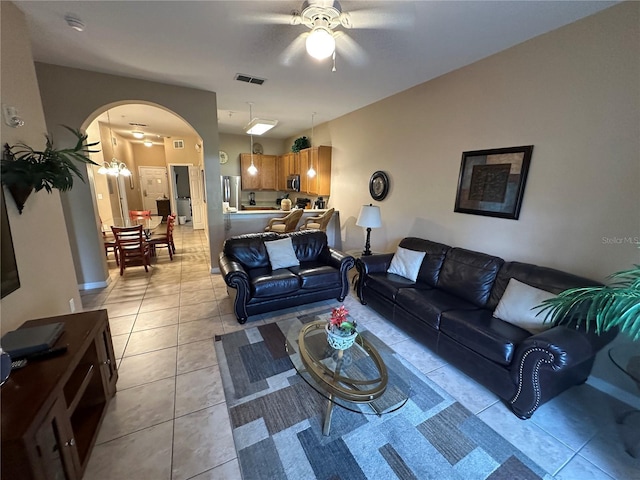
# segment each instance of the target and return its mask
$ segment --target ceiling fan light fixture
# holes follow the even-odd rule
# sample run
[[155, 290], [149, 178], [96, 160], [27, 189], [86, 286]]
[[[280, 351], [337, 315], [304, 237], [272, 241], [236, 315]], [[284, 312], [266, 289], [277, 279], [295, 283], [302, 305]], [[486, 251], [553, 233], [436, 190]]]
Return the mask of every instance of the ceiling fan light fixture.
[[336, 45], [335, 39], [330, 31], [324, 27], [314, 27], [306, 40], [306, 50], [309, 55], [319, 60], [325, 59], [329, 57], [334, 53]]
[[261, 135], [265, 133], [273, 128], [278, 124], [278, 120], [269, 120], [254, 118], [250, 122], [245, 128], [245, 132], [250, 135]]

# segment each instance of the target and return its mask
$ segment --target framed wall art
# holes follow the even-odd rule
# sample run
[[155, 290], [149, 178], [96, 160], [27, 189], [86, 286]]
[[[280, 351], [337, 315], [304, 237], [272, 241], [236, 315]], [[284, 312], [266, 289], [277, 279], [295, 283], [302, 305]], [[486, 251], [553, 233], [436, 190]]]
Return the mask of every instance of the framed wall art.
[[509, 219], [518, 219], [533, 148], [530, 144], [529, 146], [524, 146], [486, 150], [463, 152], [460, 171], [454, 212], [491, 216]]

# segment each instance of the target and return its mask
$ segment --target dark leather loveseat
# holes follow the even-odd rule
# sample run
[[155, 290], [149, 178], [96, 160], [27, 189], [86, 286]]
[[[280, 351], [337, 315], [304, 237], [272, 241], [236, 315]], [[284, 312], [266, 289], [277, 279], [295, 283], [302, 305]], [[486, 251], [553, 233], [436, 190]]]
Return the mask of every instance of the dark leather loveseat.
[[[348, 272], [355, 264], [354, 258], [328, 246], [326, 233], [318, 230], [308, 230], [284, 234], [270, 233], [247, 234], [229, 238], [225, 242], [219, 258], [219, 267], [234, 305], [234, 312], [241, 325], [252, 315], [332, 298], [342, 302], [349, 292]], [[272, 270], [265, 242], [286, 238], [290, 236], [295, 254], [301, 265]]]
[[556, 294], [568, 288], [598, 284], [590, 280], [549, 268], [518, 262], [505, 262], [498, 257], [417, 238], [404, 238], [399, 245], [405, 249], [427, 252], [415, 281], [387, 272], [394, 254], [375, 255], [358, 259], [356, 264], [359, 274], [357, 292], [361, 303], [367, 304], [504, 400], [518, 417], [528, 419], [539, 406], [573, 385], [583, 383], [590, 373], [596, 352], [615, 337], [616, 332], [610, 331], [600, 336], [564, 326], [555, 326], [536, 334], [494, 317], [494, 312], [511, 278], [534, 287]]

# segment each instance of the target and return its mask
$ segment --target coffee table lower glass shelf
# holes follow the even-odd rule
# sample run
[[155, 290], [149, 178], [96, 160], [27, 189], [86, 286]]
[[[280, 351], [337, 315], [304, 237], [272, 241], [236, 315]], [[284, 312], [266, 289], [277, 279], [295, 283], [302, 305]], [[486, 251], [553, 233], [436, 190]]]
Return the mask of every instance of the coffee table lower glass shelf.
[[410, 395], [410, 385], [404, 380], [394, 375], [389, 375], [385, 363], [386, 351], [379, 352], [368, 340], [369, 332], [364, 331], [359, 334], [354, 345], [345, 350], [334, 350], [328, 343], [325, 328], [326, 320], [316, 320], [305, 324], [296, 323], [288, 332], [286, 346], [288, 354], [298, 373], [309, 385], [328, 400], [323, 427], [323, 435], [329, 435], [334, 404], [351, 411], [367, 415], [381, 415], [395, 411], [404, 406]]

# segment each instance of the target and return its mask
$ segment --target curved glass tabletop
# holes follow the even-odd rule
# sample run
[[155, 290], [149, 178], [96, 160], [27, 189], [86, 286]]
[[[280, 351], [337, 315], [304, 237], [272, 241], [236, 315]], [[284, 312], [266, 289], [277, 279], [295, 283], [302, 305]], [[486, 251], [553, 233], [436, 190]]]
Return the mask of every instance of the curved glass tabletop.
[[613, 363], [638, 384], [639, 389], [640, 387], [640, 343], [633, 343], [629, 345], [621, 345], [610, 348], [608, 354]]
[[379, 352], [368, 340], [369, 332], [365, 331], [359, 334], [354, 345], [345, 350], [336, 350], [329, 346], [325, 329], [326, 320], [317, 320], [304, 324], [296, 322], [287, 333], [286, 350], [298, 373], [307, 383], [329, 401], [351, 411], [365, 414], [380, 415], [398, 410], [407, 402], [411, 392], [411, 384], [393, 373], [388, 371], [385, 364], [385, 351]]

